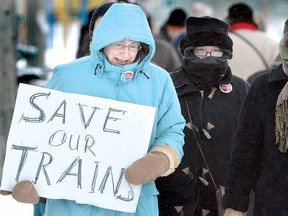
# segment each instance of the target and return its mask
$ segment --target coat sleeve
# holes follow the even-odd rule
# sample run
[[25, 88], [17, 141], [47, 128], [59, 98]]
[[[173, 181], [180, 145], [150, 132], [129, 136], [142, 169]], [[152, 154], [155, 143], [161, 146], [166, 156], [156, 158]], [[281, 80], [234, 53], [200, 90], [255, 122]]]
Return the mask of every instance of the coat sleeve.
[[156, 151], [164, 153], [168, 158], [170, 162], [170, 166], [168, 171], [163, 175], [165, 176], [171, 174], [178, 166], [183, 156], [184, 135], [183, 131], [185, 126], [185, 120], [181, 113], [180, 104], [173, 84], [172, 80], [169, 76], [162, 95], [162, 100], [158, 108], [157, 119], [157, 128], [155, 140], [153, 145], [150, 151]]
[[258, 101], [259, 99], [258, 92], [262, 90], [257, 89], [257, 85], [252, 85], [249, 90], [247, 97], [246, 97], [240, 113], [239, 126], [236, 136], [233, 148], [227, 175], [225, 188], [225, 192], [223, 200], [223, 204], [225, 208], [230, 208], [238, 211], [245, 212], [247, 211], [249, 203], [249, 196], [254, 182], [259, 160], [258, 152], [260, 152], [260, 147], [262, 142], [263, 132], [261, 121], [260, 113], [258, 109], [260, 107]]

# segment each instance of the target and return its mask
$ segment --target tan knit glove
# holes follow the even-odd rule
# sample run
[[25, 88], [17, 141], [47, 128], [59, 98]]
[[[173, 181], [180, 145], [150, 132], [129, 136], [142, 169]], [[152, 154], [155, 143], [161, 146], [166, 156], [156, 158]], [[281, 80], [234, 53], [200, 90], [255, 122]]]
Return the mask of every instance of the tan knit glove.
[[233, 209], [228, 208], [226, 209], [225, 210], [224, 216], [245, 216], [245, 213], [243, 212], [233, 210]]
[[40, 198], [32, 182], [27, 180], [25, 180], [17, 183], [14, 187], [12, 191], [12, 196], [15, 200], [19, 202], [26, 203], [34, 204], [39, 202], [40, 200]]
[[154, 180], [158, 177], [165, 173], [169, 168], [169, 161], [168, 157], [164, 154], [160, 152], [149, 152], [147, 155], [136, 161], [126, 168], [125, 173], [125, 177], [128, 182], [134, 185], [137, 185], [145, 183]]

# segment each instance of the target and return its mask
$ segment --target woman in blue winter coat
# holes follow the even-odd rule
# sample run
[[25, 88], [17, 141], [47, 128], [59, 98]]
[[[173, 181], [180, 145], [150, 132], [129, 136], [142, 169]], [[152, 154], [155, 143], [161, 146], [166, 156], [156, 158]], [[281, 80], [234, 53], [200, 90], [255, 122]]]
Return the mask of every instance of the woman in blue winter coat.
[[[128, 166], [125, 171], [125, 177], [128, 182], [134, 185], [143, 184], [137, 208], [135, 213], [119, 212], [86, 204], [78, 204], [74, 201], [62, 199], [46, 199], [45, 216], [77, 216], [81, 215], [114, 216], [124, 216], [128, 215], [143, 216], [158, 216], [158, 205], [157, 198], [158, 192], [155, 185], [154, 180], [161, 176], [166, 176], [172, 173], [181, 161], [183, 153], [184, 136], [183, 132], [185, 121], [181, 114], [180, 106], [177, 97], [170, 75], [163, 69], [151, 63], [155, 50], [155, 43], [145, 15], [141, 8], [137, 5], [125, 3], [114, 3], [104, 15], [94, 31], [91, 46], [91, 54], [67, 64], [56, 67], [53, 74], [45, 87], [66, 92], [82, 94], [131, 103], [155, 107], [156, 113], [147, 155]], [[18, 193], [14, 194], [14, 198], [23, 202], [29, 202], [27, 196], [21, 193], [21, 181], [17, 185]]]

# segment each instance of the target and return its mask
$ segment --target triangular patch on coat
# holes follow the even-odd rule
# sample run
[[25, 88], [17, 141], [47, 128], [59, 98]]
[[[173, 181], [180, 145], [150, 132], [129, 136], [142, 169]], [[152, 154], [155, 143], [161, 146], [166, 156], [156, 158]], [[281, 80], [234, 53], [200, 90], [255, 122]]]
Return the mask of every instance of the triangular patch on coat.
[[209, 130], [215, 127], [216, 126], [211, 123], [209, 121], [207, 124], [207, 129]]
[[188, 124], [187, 122], [185, 126], [190, 129], [192, 129], [190, 122], [188, 122]]
[[189, 174], [189, 167], [187, 167], [181, 170], [187, 175]]
[[179, 213], [183, 208], [183, 206], [175, 206], [176, 211]]
[[202, 212], [203, 216], [209, 215], [207, 214], [211, 211], [204, 209], [202, 209]]
[[204, 168], [202, 168], [202, 175], [204, 176], [210, 171], [208, 169]]

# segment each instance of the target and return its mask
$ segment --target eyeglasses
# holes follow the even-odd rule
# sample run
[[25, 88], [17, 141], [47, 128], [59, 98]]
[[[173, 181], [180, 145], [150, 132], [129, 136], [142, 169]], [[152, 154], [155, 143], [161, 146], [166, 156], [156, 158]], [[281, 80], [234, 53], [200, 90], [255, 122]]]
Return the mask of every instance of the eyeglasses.
[[223, 52], [219, 50], [209, 51], [207, 51], [203, 49], [196, 48], [195, 50], [194, 48], [194, 55], [198, 57], [206, 57], [209, 52], [210, 54], [210, 56], [215, 57], [221, 57], [223, 56]]
[[114, 49], [118, 51], [126, 50], [125, 49], [127, 46], [128, 50], [128, 51], [135, 52], [139, 51], [142, 47], [138, 44], [132, 44], [128, 45], [128, 46], [123, 43], [119, 42], [115, 43], [114, 43], [110, 45]]

